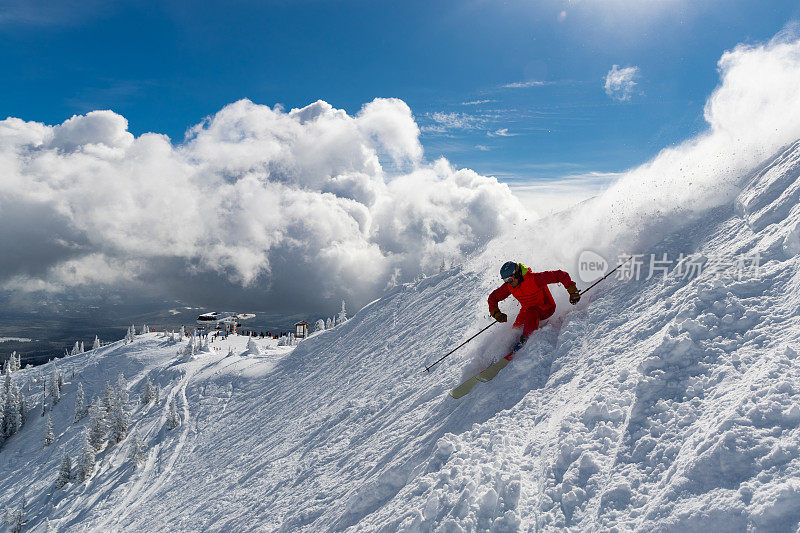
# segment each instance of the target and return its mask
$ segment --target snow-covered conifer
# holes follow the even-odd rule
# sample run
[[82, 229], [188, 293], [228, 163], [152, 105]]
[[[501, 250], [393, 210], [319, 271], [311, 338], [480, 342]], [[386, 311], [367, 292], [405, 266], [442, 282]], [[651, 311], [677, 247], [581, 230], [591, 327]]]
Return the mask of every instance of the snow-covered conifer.
[[79, 352], [79, 342], [77, 341], [76, 340], [72, 349], [69, 354], [73, 356], [78, 354]]
[[113, 443], [121, 442], [127, 435], [129, 424], [129, 416], [125, 404], [118, 399], [115, 403], [113, 410], [110, 417], [109, 430], [109, 440]]
[[53, 366], [53, 370], [51, 374], [49, 388], [49, 394], [52, 399], [52, 405], [56, 405], [60, 401], [61, 397], [61, 389], [59, 385], [60, 376], [57, 367]]
[[80, 346], [80, 354], [85, 353], [84, 343], [85, 342], [81, 341]]
[[77, 423], [85, 417], [87, 413], [87, 410], [85, 404], [85, 397], [83, 388], [82, 383], [78, 383], [76, 394], [75, 408], [74, 413], [74, 423]]
[[155, 397], [155, 390], [149, 376], [146, 379], [145, 386], [141, 396], [141, 404], [146, 405], [153, 401]]
[[84, 435], [84, 440], [81, 453], [78, 461], [76, 465], [75, 477], [78, 482], [82, 482], [88, 478], [94, 470], [95, 464], [95, 448], [90, 441], [89, 430]]
[[120, 373], [117, 380], [117, 385], [116, 396], [124, 406], [128, 403], [129, 397], [127, 389], [127, 381], [125, 378], [123, 373]]
[[169, 402], [169, 408], [167, 418], [165, 423], [166, 429], [170, 430], [174, 429], [180, 425], [180, 418], [177, 412], [176, 406], [174, 400]]
[[154, 404], [156, 404], [160, 403], [160, 399], [161, 389], [160, 385], [156, 385], [155, 389]]
[[261, 353], [260, 348], [252, 337], [250, 337], [248, 341], [247, 348], [247, 353], [250, 355], [260, 355]]
[[19, 401], [20, 395], [16, 388], [16, 386], [13, 382], [9, 384], [4, 396], [2, 419], [2, 434], [7, 438], [16, 433], [20, 428], [22, 424], [22, 417], [20, 411], [20, 406]]
[[106, 422], [106, 414], [99, 404], [96, 398], [92, 402], [89, 408], [90, 423], [87, 432], [87, 436], [92, 446], [95, 450], [100, 450], [105, 443], [107, 427]]
[[325, 321], [322, 319], [318, 319], [315, 324], [314, 330], [315, 332], [324, 331], [325, 329]]
[[341, 308], [339, 314], [337, 318], [337, 324], [341, 324], [347, 321], [347, 314], [344, 300], [342, 300], [341, 304]]
[[107, 380], [104, 389], [103, 396], [102, 405], [106, 413], [110, 413], [113, 409], [114, 403], [114, 399], [116, 395], [114, 390], [111, 386]]
[[70, 456], [65, 452], [64, 452], [55, 485], [58, 490], [70, 482], [72, 471], [72, 464]]
[[96, 334], [92, 347], [92, 349], [95, 350], [101, 347], [99, 338]]
[[132, 435], [128, 458], [133, 464], [137, 466], [145, 462], [147, 456], [145, 444], [140, 437], [138, 430], [134, 430]]
[[46, 419], [45, 426], [45, 433], [43, 439], [43, 447], [46, 447], [50, 445], [55, 441], [55, 437], [53, 431], [53, 427], [50, 415], [48, 415]]
[[326, 321], [325, 329], [329, 329], [333, 327], [333, 322], [331, 318], [329, 316]]

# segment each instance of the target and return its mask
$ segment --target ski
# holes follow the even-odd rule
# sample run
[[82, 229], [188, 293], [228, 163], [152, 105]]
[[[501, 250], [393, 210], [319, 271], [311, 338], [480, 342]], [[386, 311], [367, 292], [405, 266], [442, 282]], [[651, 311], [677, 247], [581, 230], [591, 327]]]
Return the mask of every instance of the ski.
[[465, 381], [457, 387], [450, 391], [450, 396], [456, 399], [460, 398], [468, 394], [475, 385], [479, 382], [487, 382], [494, 378], [513, 358], [515, 352], [514, 350], [497, 362], [488, 367], [476, 375]]

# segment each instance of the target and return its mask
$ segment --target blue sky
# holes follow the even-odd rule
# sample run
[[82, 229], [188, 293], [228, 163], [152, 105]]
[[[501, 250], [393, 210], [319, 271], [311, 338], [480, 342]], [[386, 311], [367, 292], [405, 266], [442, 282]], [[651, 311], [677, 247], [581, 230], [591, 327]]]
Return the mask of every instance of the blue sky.
[[[375, 97], [397, 97], [409, 104], [422, 130], [427, 159], [445, 156], [454, 164], [515, 183], [592, 172], [616, 172], [645, 161], [661, 149], [703, 130], [703, 103], [717, 83], [716, 63], [723, 52], [739, 43], [764, 41], [800, 15], [797, 2], [729, 1], [632, 1], [574, 2], [547, 0], [543, 1], [267, 2], [124, 2], [0, 3], [0, 67], [5, 76], [0, 88], [0, 114], [53, 124], [95, 109], [111, 109], [125, 116], [134, 135], [149, 131], [168, 134], [174, 143], [182, 140], [185, 130], [230, 102], [246, 97], [259, 104], [301, 107], [320, 98], [353, 114]], [[636, 69], [635, 86], [624, 102], [608, 95], [603, 86], [611, 66]]]

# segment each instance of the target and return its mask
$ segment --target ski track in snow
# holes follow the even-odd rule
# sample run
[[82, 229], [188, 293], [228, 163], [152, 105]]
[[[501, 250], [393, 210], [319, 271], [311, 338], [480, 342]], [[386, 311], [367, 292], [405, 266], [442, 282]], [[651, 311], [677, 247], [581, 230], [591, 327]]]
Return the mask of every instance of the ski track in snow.
[[[800, 144], [781, 152], [746, 179], [736, 203], [715, 209], [656, 244], [652, 253], [689, 253], [701, 263], [719, 254], [762, 254], [762, 276], [681, 278], [674, 270], [665, 277], [623, 283], [611, 278], [570, 308], [561, 287], [553, 287], [560, 308], [497, 377], [456, 402], [447, 395], [450, 388], [508, 350], [515, 340], [508, 324], [494, 327], [426, 373], [423, 367], [486, 325], [486, 297], [494, 287], [497, 258], [488, 253], [449, 271], [393, 289], [340, 326], [308, 338], [292, 349], [259, 338], [262, 355], [244, 355], [248, 338], [232, 336], [189, 360], [176, 354], [182, 346], [153, 333], [12, 375], [33, 407], [42, 399], [40, 372], [48, 375], [55, 364], [67, 377], [63, 400], [51, 411], [57, 442], [42, 451], [43, 421], [35, 407], [30, 421], [0, 449], [0, 502], [14, 507], [25, 492], [30, 529], [41, 532], [46, 516], [59, 531], [495, 531], [796, 531], [800, 520], [800, 286]], [[75, 389], [82, 382], [88, 400], [123, 371], [130, 384], [132, 428], [138, 428], [150, 454], [144, 465], [135, 469], [127, 458], [129, 439], [98, 453], [96, 471], [87, 482], [52, 490], [63, 451], [77, 457], [86, 421], [71, 424]], [[160, 405], [140, 406], [136, 401], [147, 376], [163, 388]], [[177, 398], [182, 424], [171, 432], [164, 428], [169, 401]], [[507, 300], [501, 306], [513, 317], [514, 303]]]

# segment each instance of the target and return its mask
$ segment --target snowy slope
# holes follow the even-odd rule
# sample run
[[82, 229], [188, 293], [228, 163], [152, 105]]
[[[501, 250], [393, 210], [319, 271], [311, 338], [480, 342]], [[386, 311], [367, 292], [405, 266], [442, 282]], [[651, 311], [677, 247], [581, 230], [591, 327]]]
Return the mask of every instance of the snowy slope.
[[[668, 236], [646, 253], [689, 254], [694, 262], [761, 253], [761, 272], [684, 279], [676, 272], [637, 281], [607, 280], [574, 308], [564, 304], [564, 289], [555, 287], [560, 309], [503, 372], [459, 401], [448, 398], [447, 390], [513, 343], [508, 325], [496, 326], [426, 374], [423, 367], [488, 323], [485, 300], [505, 255], [524, 251], [492, 249], [455, 269], [393, 290], [342, 325], [301, 342], [295, 349], [265, 345], [262, 355], [245, 355], [247, 338], [233, 337], [187, 361], [176, 355], [179, 346], [153, 333], [54, 363], [68, 376], [64, 399], [53, 409], [56, 443], [42, 450], [43, 419], [36, 416], [0, 450], [0, 502], [14, 507], [25, 493], [29, 525], [42, 531], [45, 518], [60, 531], [484, 531], [588, 530], [689, 531], [796, 531], [800, 520], [800, 339], [798, 255], [800, 251], [800, 144], [791, 145], [741, 182], [739, 197], [685, 225], [663, 229]], [[77, 455], [86, 422], [71, 424], [75, 388], [81, 381], [89, 398], [123, 371], [130, 385], [133, 424], [149, 448], [148, 462], [136, 469], [127, 458], [128, 440], [98, 454], [98, 469], [87, 482], [53, 490], [62, 451]], [[147, 376], [162, 387], [162, 403], [141, 408], [135, 401]], [[176, 398], [183, 422], [173, 431], [165, 430], [166, 405]], [[40, 370], [31, 368], [13, 374], [23, 391]], [[553, 266], [534, 256], [532, 267]], [[29, 405], [41, 400], [41, 393], [31, 392]]]

